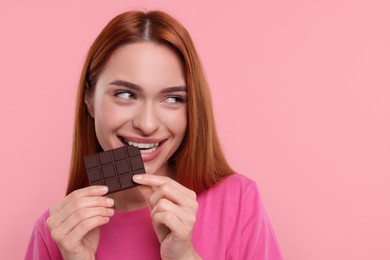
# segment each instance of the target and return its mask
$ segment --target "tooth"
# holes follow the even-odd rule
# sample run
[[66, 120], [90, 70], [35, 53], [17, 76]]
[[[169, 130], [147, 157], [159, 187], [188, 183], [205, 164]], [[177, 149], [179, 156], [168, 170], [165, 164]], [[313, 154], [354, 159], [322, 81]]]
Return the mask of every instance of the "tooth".
[[146, 153], [150, 153], [156, 150], [158, 148], [154, 147], [146, 150], [140, 150], [140, 151], [142, 154]]
[[158, 143], [139, 143], [131, 141], [128, 141], [128, 144], [138, 148], [149, 149], [155, 147], [156, 147], [160, 144]]

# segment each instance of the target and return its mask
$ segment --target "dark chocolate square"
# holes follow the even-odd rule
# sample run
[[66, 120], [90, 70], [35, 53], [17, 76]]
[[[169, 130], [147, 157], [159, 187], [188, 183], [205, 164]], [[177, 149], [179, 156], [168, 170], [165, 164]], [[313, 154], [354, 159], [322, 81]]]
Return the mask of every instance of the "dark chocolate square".
[[111, 153], [100, 153], [98, 154], [100, 162], [102, 165], [110, 163], [112, 163], [112, 160]]
[[103, 183], [104, 182], [100, 180], [92, 183], [90, 184], [92, 185], [106, 185]]
[[114, 177], [116, 173], [113, 165], [111, 164], [109, 165], [104, 166], [100, 169], [102, 170], [103, 178], [105, 178]]
[[94, 169], [89, 169], [87, 170], [90, 181], [90, 182], [94, 182], [100, 180], [101, 178], [101, 176], [99, 168], [92, 168]]
[[130, 159], [132, 170], [135, 171], [140, 169], [143, 168], [143, 163], [141, 157], [135, 157]]
[[119, 177], [120, 184], [122, 189], [129, 187], [135, 184], [134, 183], [132, 180], [132, 176], [129, 174], [125, 175], [123, 175]]
[[128, 146], [126, 147], [127, 149], [128, 157], [138, 156], [136, 155], [140, 154], [140, 152], [138, 148], [134, 149], [136, 147], [132, 146]]
[[85, 162], [87, 170], [89, 168], [90, 168], [98, 166], [99, 163], [96, 157], [96, 155], [90, 155], [85, 157]]
[[114, 159], [115, 161], [119, 161], [125, 159], [127, 155], [126, 156], [126, 151], [125, 147], [123, 147], [113, 150]]
[[116, 178], [111, 178], [113, 179], [108, 179], [105, 181], [105, 185], [108, 187], [109, 191], [116, 191], [120, 189], [119, 184], [118, 186], [118, 182]]
[[130, 170], [129, 165], [127, 160], [123, 160], [116, 163], [116, 168], [119, 175], [126, 173], [128, 173]]

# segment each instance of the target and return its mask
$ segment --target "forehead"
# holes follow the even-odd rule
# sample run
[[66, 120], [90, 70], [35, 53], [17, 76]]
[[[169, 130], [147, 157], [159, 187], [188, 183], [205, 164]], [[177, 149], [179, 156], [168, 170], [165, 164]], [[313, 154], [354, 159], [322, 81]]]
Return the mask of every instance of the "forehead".
[[99, 78], [105, 81], [116, 79], [127, 80], [140, 86], [171, 85], [185, 85], [185, 81], [182, 62], [177, 54], [167, 46], [149, 42], [142, 42], [140, 43], [136, 43], [123, 45], [113, 52], [106, 64]]

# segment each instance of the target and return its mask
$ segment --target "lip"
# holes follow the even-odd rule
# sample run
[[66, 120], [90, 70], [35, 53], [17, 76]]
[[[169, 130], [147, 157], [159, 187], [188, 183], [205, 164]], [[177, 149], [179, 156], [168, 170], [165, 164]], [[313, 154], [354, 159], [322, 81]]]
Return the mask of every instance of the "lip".
[[147, 162], [149, 162], [155, 159], [161, 152], [165, 144], [165, 141], [164, 141], [160, 143], [160, 144], [155, 151], [147, 153], [141, 153], [142, 160], [146, 163]]
[[129, 142], [130, 141], [140, 143], [148, 143], [146, 144], [155, 143], [160, 143], [166, 140], [167, 139], [147, 138], [132, 137], [118, 136], [118, 138], [125, 142]]
[[139, 143], [148, 143], [146, 144], [153, 143], [160, 143], [156, 150], [152, 152], [146, 153], [141, 153], [141, 156], [144, 163], [149, 162], [155, 159], [161, 152], [164, 146], [167, 139], [149, 139], [134, 137], [128, 137], [118, 136], [118, 137], [124, 145], [129, 145], [128, 142], [131, 141]]

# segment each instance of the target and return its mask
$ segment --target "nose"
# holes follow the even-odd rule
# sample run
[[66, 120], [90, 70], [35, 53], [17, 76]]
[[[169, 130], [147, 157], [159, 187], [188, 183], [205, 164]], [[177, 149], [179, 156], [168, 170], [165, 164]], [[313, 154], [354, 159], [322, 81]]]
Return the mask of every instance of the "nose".
[[159, 120], [158, 112], [156, 108], [153, 104], [145, 103], [145, 104], [139, 107], [138, 111], [133, 119], [133, 127], [141, 132], [141, 134], [145, 136], [149, 136], [156, 132], [159, 127], [160, 123], [160, 118]]

